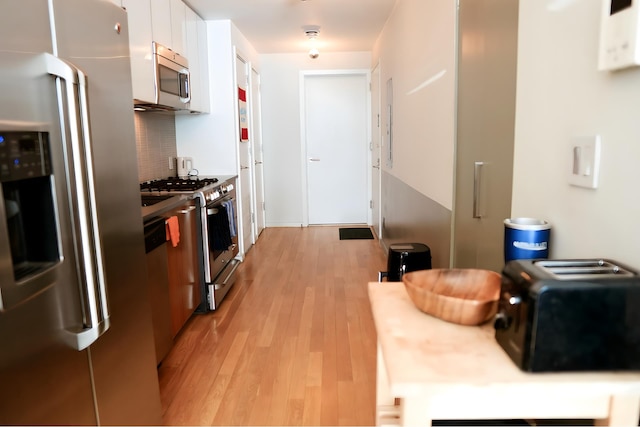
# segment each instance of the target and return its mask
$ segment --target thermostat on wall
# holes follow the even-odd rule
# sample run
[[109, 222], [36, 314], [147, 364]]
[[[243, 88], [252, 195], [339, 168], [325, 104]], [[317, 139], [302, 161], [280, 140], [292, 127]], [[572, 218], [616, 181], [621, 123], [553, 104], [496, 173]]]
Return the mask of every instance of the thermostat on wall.
[[601, 28], [600, 35], [599, 70], [613, 70], [640, 65], [640, 0], [603, 0]]

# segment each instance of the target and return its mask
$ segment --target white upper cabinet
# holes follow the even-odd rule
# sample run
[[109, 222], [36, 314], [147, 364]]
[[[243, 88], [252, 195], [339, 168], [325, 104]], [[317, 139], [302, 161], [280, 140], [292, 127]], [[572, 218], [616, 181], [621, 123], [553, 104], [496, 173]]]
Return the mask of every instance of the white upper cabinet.
[[172, 48], [172, 32], [171, 5], [171, 0], [150, 0], [151, 8], [152, 36], [152, 40], [166, 47]]
[[202, 98], [201, 103], [201, 113], [210, 113], [210, 99], [209, 72], [208, 49], [207, 26], [206, 22], [198, 16], [197, 19], [198, 45], [199, 68], [200, 72], [200, 89], [198, 92]]
[[186, 55], [187, 51], [186, 30], [186, 5], [180, 0], [170, 0], [171, 20], [172, 44], [172, 50], [184, 56], [186, 56], [189, 61], [189, 57]]
[[152, 57], [152, 40], [151, 7], [150, 0], [122, 0], [122, 5], [127, 12], [128, 18], [132, 84], [133, 95], [134, 99], [144, 103], [154, 103], [156, 98], [155, 89], [155, 72]]
[[201, 107], [200, 84], [201, 76], [199, 68], [199, 60], [198, 55], [199, 51], [198, 47], [197, 14], [189, 8], [186, 9], [186, 23], [187, 51], [186, 56], [189, 62], [190, 79], [191, 87], [191, 95], [190, 110], [195, 111], [201, 111]]
[[190, 110], [196, 112], [202, 112], [206, 113], [210, 112], [209, 103], [208, 68], [206, 23], [191, 9], [187, 6], [186, 12], [187, 58], [189, 62], [189, 67], [191, 78], [191, 87], [192, 91], [191, 96]]
[[128, 15], [132, 79], [134, 100], [150, 104], [156, 102], [155, 83], [155, 70], [152, 57], [152, 43], [156, 42], [169, 48], [187, 59], [191, 76], [191, 111], [210, 113], [209, 99], [207, 36], [206, 23], [191, 9], [180, 0], [120, 0]]
[[181, 55], [186, 57], [186, 5], [180, 0], [151, 0], [151, 12], [152, 32], [153, 40]]

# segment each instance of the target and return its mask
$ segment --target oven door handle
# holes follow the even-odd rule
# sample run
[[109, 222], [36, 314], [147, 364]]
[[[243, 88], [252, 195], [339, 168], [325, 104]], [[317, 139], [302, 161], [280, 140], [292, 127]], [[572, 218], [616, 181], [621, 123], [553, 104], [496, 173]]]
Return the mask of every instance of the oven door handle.
[[224, 279], [218, 283], [214, 285], [216, 290], [219, 289], [223, 288], [227, 284], [228, 280], [232, 277], [238, 268], [239, 268], [240, 264], [237, 260], [233, 259], [230, 263], [232, 264], [230, 270], [226, 275]]

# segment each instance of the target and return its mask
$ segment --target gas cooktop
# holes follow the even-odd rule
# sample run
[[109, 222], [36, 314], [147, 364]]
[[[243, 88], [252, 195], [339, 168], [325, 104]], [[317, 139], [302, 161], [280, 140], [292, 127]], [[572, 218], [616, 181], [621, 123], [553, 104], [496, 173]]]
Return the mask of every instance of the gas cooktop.
[[185, 179], [173, 177], [168, 177], [170, 178], [147, 181], [140, 184], [140, 188], [141, 192], [194, 192], [203, 189], [203, 188], [218, 182], [218, 178], [189, 178]]

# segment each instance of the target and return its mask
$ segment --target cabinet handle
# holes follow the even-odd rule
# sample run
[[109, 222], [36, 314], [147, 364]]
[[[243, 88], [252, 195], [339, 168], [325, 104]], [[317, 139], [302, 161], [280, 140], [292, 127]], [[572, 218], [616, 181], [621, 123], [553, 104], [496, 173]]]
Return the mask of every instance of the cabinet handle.
[[484, 165], [484, 162], [474, 162], [474, 176], [473, 199], [473, 218], [481, 218], [482, 216], [480, 211], [481, 191], [482, 169]]

